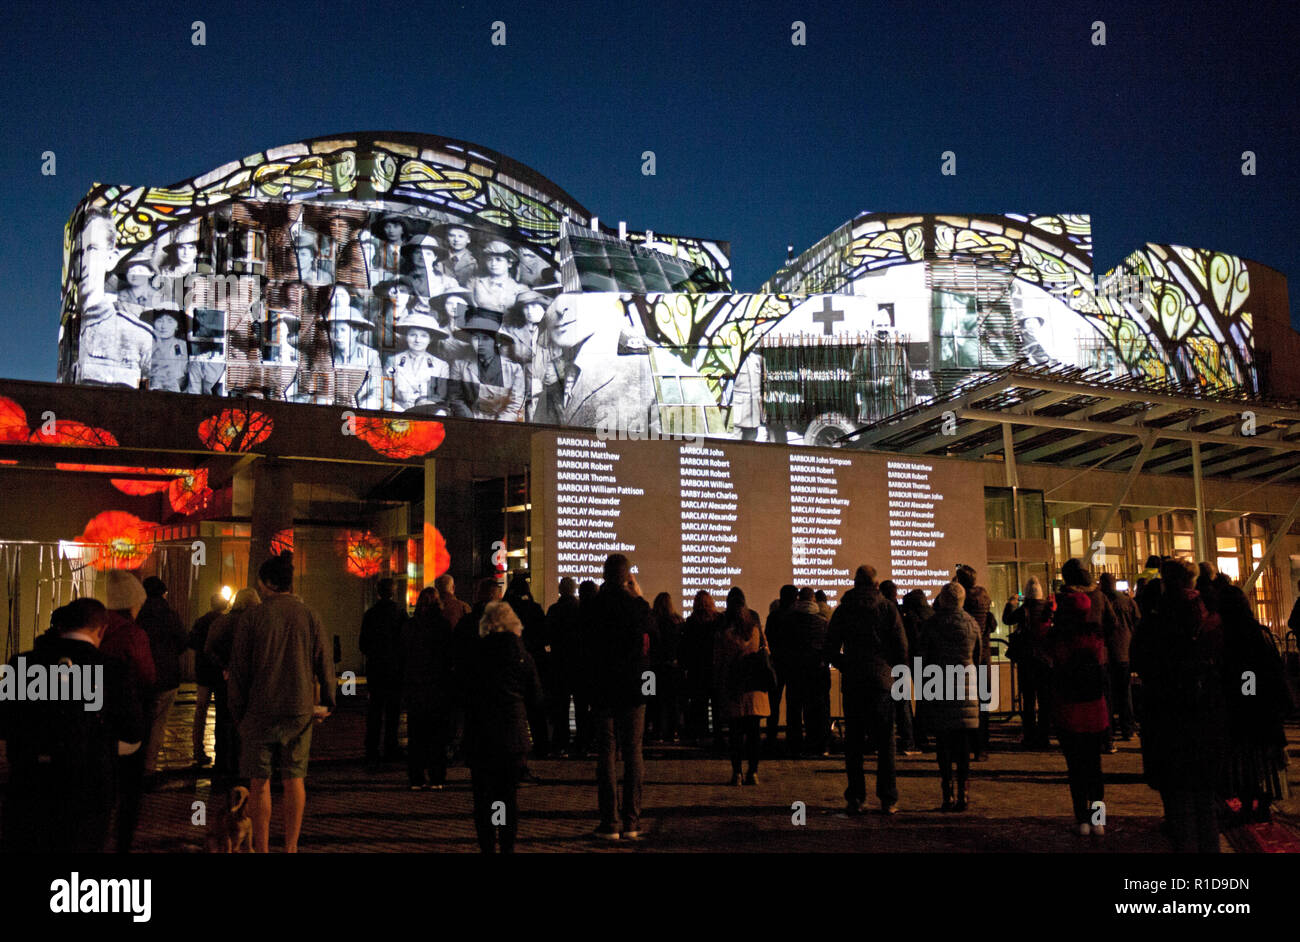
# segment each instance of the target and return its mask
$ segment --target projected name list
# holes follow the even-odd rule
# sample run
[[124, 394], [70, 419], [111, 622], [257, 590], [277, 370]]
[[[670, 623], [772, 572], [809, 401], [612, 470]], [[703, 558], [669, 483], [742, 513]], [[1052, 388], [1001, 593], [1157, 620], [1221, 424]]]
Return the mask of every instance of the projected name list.
[[625, 538], [625, 510], [636, 510], [637, 498], [644, 497], [646, 489], [626, 484], [620, 475], [621, 454], [610, 451], [605, 442], [580, 438], [559, 438], [556, 450], [556, 505], [557, 511], [556, 550], [560, 576], [601, 581], [605, 557], [612, 552], [633, 553], [638, 548], [634, 538]]

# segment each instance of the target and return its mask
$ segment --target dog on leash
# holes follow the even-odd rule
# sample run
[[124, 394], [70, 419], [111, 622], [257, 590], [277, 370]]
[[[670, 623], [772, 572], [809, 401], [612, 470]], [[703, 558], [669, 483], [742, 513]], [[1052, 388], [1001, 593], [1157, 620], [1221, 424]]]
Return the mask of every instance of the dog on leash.
[[252, 853], [252, 823], [244, 809], [249, 795], [249, 790], [243, 786], [237, 786], [228, 793], [226, 806], [216, 821], [210, 823], [207, 838], [207, 848], [210, 853], [239, 853], [243, 847], [247, 845], [247, 852]]

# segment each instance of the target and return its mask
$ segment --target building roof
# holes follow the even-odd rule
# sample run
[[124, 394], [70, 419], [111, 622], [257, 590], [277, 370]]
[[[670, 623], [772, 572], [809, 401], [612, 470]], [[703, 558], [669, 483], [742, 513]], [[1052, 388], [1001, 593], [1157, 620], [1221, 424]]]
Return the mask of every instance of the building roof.
[[1300, 480], [1300, 403], [1227, 394], [1196, 395], [1161, 384], [1111, 380], [1098, 371], [1060, 367], [1034, 368], [1022, 361], [1002, 370], [977, 377], [937, 399], [894, 415], [844, 437], [843, 443], [875, 450], [922, 455], [978, 458], [1010, 451], [1013, 461], [1093, 470], [1132, 471], [1137, 463], [1145, 473], [1191, 475], [1198, 452], [1203, 475], [1264, 483]]

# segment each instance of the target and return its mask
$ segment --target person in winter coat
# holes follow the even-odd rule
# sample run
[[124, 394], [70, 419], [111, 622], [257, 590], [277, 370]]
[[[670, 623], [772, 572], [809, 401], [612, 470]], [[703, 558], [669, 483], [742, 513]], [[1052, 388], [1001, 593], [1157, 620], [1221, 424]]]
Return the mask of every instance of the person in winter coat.
[[188, 646], [188, 633], [177, 614], [166, 601], [167, 585], [156, 576], [149, 576], [143, 583], [147, 598], [136, 617], [137, 623], [149, 638], [150, 648], [156, 671], [156, 678], [150, 703], [150, 731], [143, 758], [145, 776], [156, 774], [159, 753], [162, 748], [168, 715], [176, 697], [180, 682], [180, 656]]
[[407, 753], [409, 786], [411, 790], [442, 790], [446, 782], [448, 745], [450, 740], [453, 709], [452, 672], [452, 627], [442, 613], [441, 600], [436, 587], [428, 586], [419, 593], [414, 614], [403, 625], [401, 639], [401, 697], [407, 712], [408, 746]]
[[[793, 585], [788, 584], [781, 587], [778, 598], [770, 604], [766, 622], [765, 634], [778, 682], [769, 694], [770, 713], [766, 727], [767, 751], [773, 755], [778, 754], [777, 741], [781, 703], [783, 698], [795, 696], [794, 666], [792, 662], [793, 640], [791, 635], [789, 615], [798, 597], [798, 589]], [[787, 700], [787, 748], [791, 756], [795, 754], [797, 737], [796, 732], [797, 720], [793, 720], [795, 706]]]
[[845, 593], [830, 620], [826, 652], [829, 663], [841, 671], [845, 720], [846, 810], [849, 815], [861, 814], [866, 800], [866, 786], [863, 768], [864, 742], [869, 728], [878, 755], [876, 792], [883, 814], [896, 814], [898, 797], [895, 768], [894, 703], [891, 695], [893, 666], [907, 662], [907, 644], [899, 609], [880, 594], [874, 567], [863, 565], [857, 568], [853, 589]]
[[[714, 688], [713, 667], [714, 637], [717, 633], [721, 617], [710, 594], [702, 589], [695, 594], [691, 615], [686, 618], [683, 632], [681, 657], [686, 670], [688, 707], [687, 716], [688, 727], [697, 744], [706, 740], [709, 734], [709, 707]], [[715, 745], [720, 726], [719, 709], [714, 709]]]
[[1141, 738], [1146, 782], [1160, 792], [1165, 809], [1166, 828], [1177, 851], [1215, 853], [1219, 850], [1216, 792], [1221, 783], [1226, 738], [1226, 711], [1223, 670], [1223, 633], [1219, 617], [1209, 613], [1193, 586], [1197, 573], [1194, 563], [1170, 559], [1162, 565], [1158, 606], [1140, 622], [1131, 647], [1132, 662], [1142, 681]]
[[1117, 590], [1115, 576], [1105, 572], [1098, 581], [1099, 588], [1110, 604], [1114, 614], [1113, 631], [1106, 637], [1109, 668], [1110, 687], [1108, 701], [1113, 714], [1117, 714], [1117, 730], [1124, 741], [1132, 740], [1135, 730], [1135, 725], [1131, 686], [1131, 668], [1130, 653], [1132, 634], [1139, 617], [1137, 605], [1130, 596]]
[[578, 689], [581, 667], [581, 644], [582, 624], [581, 605], [577, 596], [577, 583], [568, 576], [560, 580], [558, 600], [546, 610], [546, 634], [552, 646], [552, 673], [551, 688], [545, 690], [553, 736], [552, 745], [558, 755], [569, 750], [571, 742], [569, 718], [570, 702], [574, 701], [578, 732], [578, 738], [584, 745], [590, 741], [589, 717], [585, 715], [585, 702]]
[[[725, 710], [729, 721], [732, 775], [731, 785], [758, 785], [757, 772], [760, 760], [760, 744], [759, 731], [760, 719], [771, 714], [767, 689], [748, 689], [753, 683], [748, 680], [744, 659], [766, 647], [766, 640], [760, 627], [758, 615], [746, 606], [744, 594], [739, 587], [732, 587], [728, 594], [724, 618], [725, 628], [721, 634], [720, 668], [726, 693]], [[742, 779], [742, 760], [747, 761], [747, 770]]]
[[1013, 627], [1009, 655], [1014, 662], [1018, 673], [1023, 734], [1022, 745], [1029, 749], [1045, 749], [1050, 745], [1051, 703], [1051, 658], [1048, 635], [1052, 620], [1051, 603], [1044, 598], [1043, 588], [1036, 576], [1030, 576], [1024, 587], [1021, 600], [1008, 599], [1002, 617], [1004, 624]]
[[509, 604], [501, 600], [487, 603], [478, 628], [480, 639], [464, 669], [463, 692], [466, 715], [466, 753], [471, 769], [475, 828], [481, 852], [491, 855], [499, 845], [501, 853], [513, 853], [518, 827], [517, 790], [529, 747], [528, 709], [542, 704], [542, 686], [533, 661], [522, 643], [523, 626]]
[[[147, 713], [156, 681], [156, 672], [148, 637], [134, 619], [147, 599], [144, 589], [135, 573], [124, 570], [111, 570], [107, 573], [105, 603], [108, 610], [107, 625], [99, 650], [107, 659], [124, 665], [143, 714], [143, 721], [148, 725], [152, 717]], [[137, 750], [115, 756], [115, 771], [117, 810], [115, 832], [117, 853], [129, 853], [133, 844], [144, 787], [144, 769], [145, 749], [143, 745]], [[146, 727], [144, 734], [146, 742], [150, 730]]]
[[812, 589], [807, 586], [800, 591], [784, 620], [787, 627], [790, 648], [786, 668], [789, 674], [787, 716], [787, 724], [790, 756], [795, 757], [805, 750], [808, 755], [818, 757], [827, 755], [830, 730], [830, 713], [829, 708], [830, 678], [826, 655], [828, 625], [817, 607]]
[[[652, 612], [641, 595], [628, 558], [622, 554], [610, 554], [604, 563], [604, 581], [591, 605], [585, 673], [588, 679], [598, 751], [597, 772], [600, 823], [595, 836], [606, 839], [639, 839], [643, 775], [642, 744], [645, 726], [644, 676], [648, 668], [649, 636], [652, 630]], [[621, 751], [625, 765], [621, 808], [617, 800], [616, 754]], [[616, 824], [621, 814], [622, 829]]]
[[1055, 721], [1058, 739], [1065, 757], [1076, 827], [1080, 835], [1104, 836], [1104, 814], [1099, 814], [1104, 806], [1096, 807], [1105, 799], [1101, 759], [1107, 740], [1109, 712], [1105, 698], [1105, 642], [1103, 634], [1089, 617], [1092, 607], [1091, 594], [1068, 584], [1058, 593], [1056, 616], [1049, 638], [1052, 647]]
[[648, 713], [648, 733], [652, 741], [670, 742], [677, 740], [680, 717], [678, 650], [684, 622], [674, 605], [670, 593], [661, 591], [653, 602], [654, 625], [650, 645], [650, 669], [654, 674], [656, 682], [655, 698], [651, 701]]
[[[1061, 573], [1065, 589], [1081, 592], [1088, 595], [1090, 602], [1087, 618], [1091, 630], [1099, 634], [1104, 642], [1118, 636], [1120, 632], [1116, 619], [1115, 611], [1108, 598], [1095, 581], [1090, 570], [1077, 557], [1067, 560], [1062, 566]], [[1113, 712], [1109, 645], [1103, 643], [1102, 657], [1104, 690], [1103, 695], [1107, 702], [1108, 716]], [[1111, 728], [1108, 721], [1103, 744], [1103, 752], [1116, 753]]]
[[[524, 626], [522, 639], [537, 669], [545, 690], [554, 686], [551, 642], [546, 632], [545, 610], [533, 599], [527, 576], [518, 572], [510, 581], [503, 600], [509, 604]], [[533, 741], [533, 756], [542, 759], [548, 758], [551, 748], [551, 739], [546, 705], [544, 699], [542, 704], [533, 708], [529, 715], [529, 724]], [[530, 779], [526, 772], [525, 780]]]
[[[979, 625], [982, 637], [980, 666], [987, 670], [991, 668], [992, 654], [991, 637], [996, 628], [996, 622], [992, 613], [992, 599], [986, 588], [976, 583], [976, 569], [964, 564], [957, 567], [954, 580], [962, 586], [966, 594], [964, 609]], [[979, 717], [979, 731], [972, 744], [976, 761], [987, 761], [990, 740], [989, 727], [989, 712], [981, 710]]]
[[115, 762], [126, 753], [137, 751], [146, 733], [145, 721], [128, 664], [105, 656], [100, 647], [108, 619], [104, 605], [95, 599], [79, 598], [53, 611], [50, 630], [36, 639], [33, 648], [4, 666], [26, 682], [23, 672], [44, 669], [49, 676], [63, 664], [80, 675], [92, 674], [92, 689], [81, 689], [82, 697], [0, 698], [0, 738], [5, 739], [8, 775], [0, 834], [0, 850], [10, 853], [100, 853], [105, 850], [115, 798]]
[[[934, 603], [934, 613], [920, 628], [917, 641], [923, 676], [912, 678], [913, 684], [923, 684], [926, 668], [933, 665], [941, 669], [945, 682], [949, 676], [962, 678], [961, 696], [957, 698], [955, 689], [945, 691], [940, 699], [921, 698], [917, 707], [926, 729], [935, 734], [936, 752], [941, 778], [942, 799], [941, 812], [966, 811], [969, 801], [970, 738], [978, 731], [980, 708], [976, 669], [980, 663], [981, 631], [973, 618], [964, 611], [965, 591], [959, 583], [950, 582], [941, 589]], [[955, 761], [957, 777], [957, 792], [954, 804], [952, 774]]]
[[[915, 651], [919, 642], [920, 627], [933, 616], [934, 612], [922, 589], [912, 589], [905, 594], [900, 603], [900, 613], [903, 623], [909, 651]], [[919, 711], [913, 714], [913, 740], [915, 749], [928, 749], [928, 732], [925, 728], [923, 717]]]
[[1246, 596], [1239, 587], [1228, 585], [1219, 591], [1219, 603], [1224, 635], [1224, 683], [1226, 698], [1228, 735], [1222, 797], [1240, 801], [1240, 810], [1233, 815], [1237, 823], [1271, 820], [1270, 803], [1288, 798], [1286, 739], [1283, 723], [1294, 706], [1286, 681], [1283, 665], [1269, 630], [1257, 621]]

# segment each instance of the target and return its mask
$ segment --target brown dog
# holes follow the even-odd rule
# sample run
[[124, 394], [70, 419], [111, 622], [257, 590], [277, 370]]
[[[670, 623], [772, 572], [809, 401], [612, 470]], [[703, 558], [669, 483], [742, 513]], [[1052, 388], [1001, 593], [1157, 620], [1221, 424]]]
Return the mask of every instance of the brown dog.
[[210, 822], [207, 838], [207, 848], [210, 853], [239, 853], [246, 844], [248, 853], [252, 853], [252, 823], [244, 809], [250, 791], [244, 786], [236, 786], [228, 795], [226, 808], [215, 822]]

